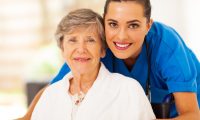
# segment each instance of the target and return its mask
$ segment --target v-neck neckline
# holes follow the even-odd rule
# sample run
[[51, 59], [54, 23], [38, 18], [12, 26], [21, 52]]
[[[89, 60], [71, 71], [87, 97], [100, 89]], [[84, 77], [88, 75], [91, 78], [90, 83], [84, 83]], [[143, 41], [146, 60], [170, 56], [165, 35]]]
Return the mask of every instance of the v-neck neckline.
[[[84, 107], [86, 104], [90, 104], [91, 101], [89, 100], [92, 100], [91, 97], [95, 97], [93, 96], [97, 94], [95, 93], [99, 90], [98, 88], [99, 84], [101, 84], [106, 76], [107, 73], [105, 73], [105, 67], [101, 62], [101, 65], [98, 75], [96, 79], [91, 87], [85, 95], [84, 99], [81, 103], [78, 109], [78, 111], [84, 109]], [[73, 77], [72, 72], [70, 72], [66, 78], [65, 78], [67, 86], [66, 85], [67, 91], [68, 91], [70, 83], [69, 84], [69, 79]], [[71, 98], [71, 97], [69, 93], [68, 92], [68, 96], [67, 94], [68, 98], [72, 99]], [[71, 99], [71, 103], [73, 104], [73, 102]]]
[[113, 68], [114, 72], [117, 72], [124, 75], [135, 79], [139, 82], [140, 82], [140, 83], [145, 90], [145, 87], [146, 83], [148, 68], [147, 57], [147, 53], [145, 44], [143, 44], [141, 52], [138, 57], [135, 63], [132, 67], [131, 70], [129, 70], [122, 59], [119, 59], [115, 57], [113, 64]]

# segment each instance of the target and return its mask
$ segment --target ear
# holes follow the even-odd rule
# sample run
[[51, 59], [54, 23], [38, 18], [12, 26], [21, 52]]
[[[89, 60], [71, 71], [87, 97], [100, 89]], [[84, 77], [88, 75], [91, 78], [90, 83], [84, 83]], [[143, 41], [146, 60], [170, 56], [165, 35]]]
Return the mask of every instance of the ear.
[[61, 50], [61, 54], [63, 58], [65, 58], [64, 51], [63, 49], [59, 49]]
[[106, 54], [106, 52], [105, 48], [102, 48], [101, 53], [101, 58], [104, 58]]
[[65, 57], [64, 54], [64, 48], [62, 43], [60, 46], [60, 51], [63, 58]]
[[147, 23], [147, 34], [150, 29], [153, 23], [153, 19], [149, 19], [151, 20]]

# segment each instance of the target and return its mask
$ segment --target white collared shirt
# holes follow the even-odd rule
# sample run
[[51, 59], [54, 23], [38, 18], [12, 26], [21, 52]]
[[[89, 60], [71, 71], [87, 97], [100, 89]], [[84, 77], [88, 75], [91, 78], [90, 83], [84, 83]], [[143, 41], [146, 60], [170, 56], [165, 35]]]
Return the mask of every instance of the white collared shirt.
[[[151, 120], [156, 119], [150, 104], [142, 88], [139, 83], [135, 79], [129, 78], [117, 73], [111, 73], [107, 70], [103, 64], [101, 64], [100, 70], [97, 78], [92, 86], [87, 93], [84, 99], [76, 112], [76, 120]], [[37, 104], [36, 105], [34, 110], [32, 116], [31, 120], [72, 120], [72, 106], [73, 102], [68, 93], [69, 85], [69, 80], [72, 76], [72, 73], [70, 72], [61, 80], [53, 84], [46, 88]]]

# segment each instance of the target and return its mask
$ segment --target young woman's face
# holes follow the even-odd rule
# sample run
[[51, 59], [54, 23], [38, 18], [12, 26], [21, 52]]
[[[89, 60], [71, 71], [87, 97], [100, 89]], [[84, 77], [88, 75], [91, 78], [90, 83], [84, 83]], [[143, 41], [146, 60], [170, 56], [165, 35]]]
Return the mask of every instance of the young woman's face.
[[109, 47], [113, 53], [117, 58], [123, 59], [127, 59], [131, 58], [136, 59], [140, 52], [144, 41], [145, 36], [148, 32], [151, 26], [151, 21], [149, 24], [147, 21], [146, 17], [144, 17], [144, 11], [143, 6], [135, 2], [131, 1], [128, 1], [124, 2], [111, 2], [108, 7], [107, 13], [105, 15], [105, 28], [106, 40]]

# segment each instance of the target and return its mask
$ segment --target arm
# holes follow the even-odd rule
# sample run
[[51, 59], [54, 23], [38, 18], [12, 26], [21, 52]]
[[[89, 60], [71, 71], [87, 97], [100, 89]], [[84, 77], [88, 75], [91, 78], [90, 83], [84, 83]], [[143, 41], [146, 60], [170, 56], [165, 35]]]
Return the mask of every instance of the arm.
[[39, 91], [34, 98], [29, 107], [26, 114], [21, 118], [17, 119], [18, 120], [30, 120], [31, 118], [31, 116], [35, 106], [40, 98], [42, 94], [46, 88], [47, 86], [48, 88], [48, 85], [46, 86]]
[[[42, 94], [46, 88], [47, 86], [48, 88], [48, 85], [42, 89], [37, 93], [29, 107], [27, 113], [22, 118], [16, 119], [19, 120], [30, 120], [32, 113], [35, 107], [35, 106], [40, 98]], [[56, 77], [51, 81], [51, 85], [52, 84], [62, 79], [70, 70], [70, 69], [66, 63], [64, 63]]]
[[[31, 116], [35, 106], [40, 98], [42, 94], [46, 88], [47, 86], [48, 88], [48, 85], [42, 89], [37, 93], [29, 107], [27, 113], [22, 118], [16, 119], [19, 120], [30, 120]], [[64, 63], [56, 77], [51, 81], [51, 85], [52, 84], [62, 79], [65, 75], [66, 74], [70, 71], [70, 69], [66, 63]]]
[[[169, 120], [200, 120], [200, 113], [198, 105], [197, 98], [195, 93], [183, 92], [175, 92], [177, 93], [173, 93], [175, 100], [175, 102], [179, 116], [175, 118]], [[160, 120], [164, 120], [164, 119], [157, 119]], [[168, 120], [166, 118], [165, 120]]]
[[[188, 48], [182, 39], [176, 31], [169, 27], [161, 26], [160, 29], [162, 29], [162, 35], [159, 40], [160, 40], [162, 44], [159, 44], [160, 49], [158, 51], [160, 52], [158, 52], [160, 56], [156, 58], [158, 69], [157, 74], [159, 74], [161, 79], [163, 80], [163, 84], [167, 84], [167, 89], [169, 93], [173, 93], [173, 95], [175, 99], [175, 103], [177, 111], [179, 115], [175, 118], [172, 120], [200, 120], [200, 116], [197, 98], [197, 95], [199, 91], [197, 87], [198, 85], [199, 87], [199, 79], [198, 74], [199, 74], [198, 70], [199, 68], [197, 64], [199, 64], [198, 60], [194, 59], [194, 55], [193, 54]], [[195, 64], [196, 61], [197, 63]]]

